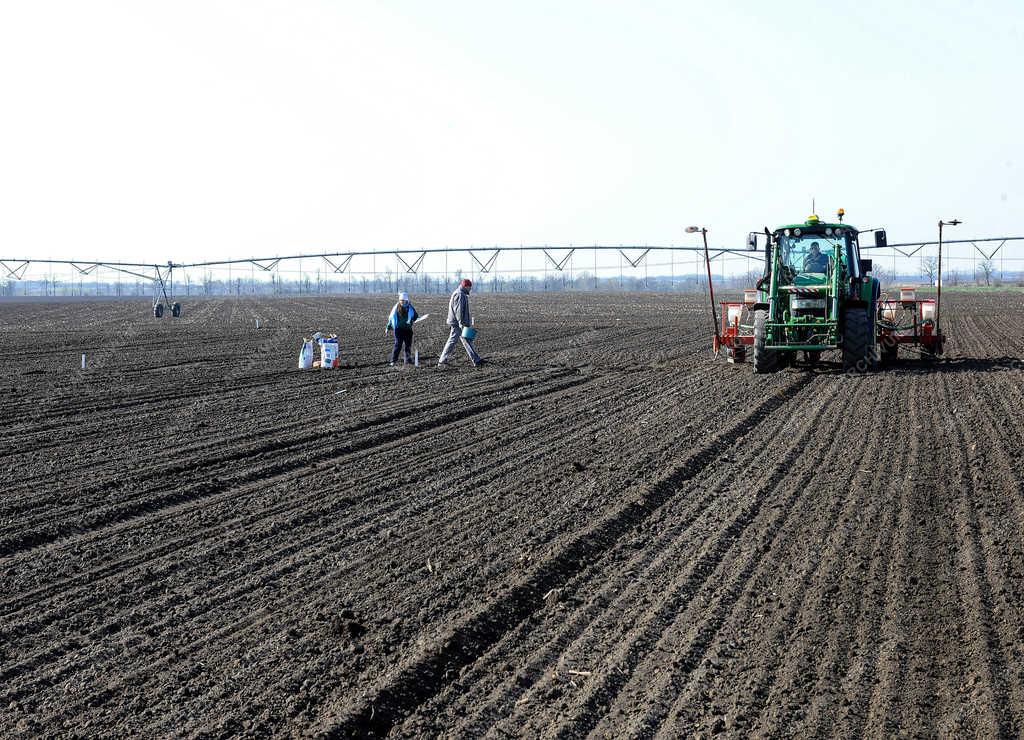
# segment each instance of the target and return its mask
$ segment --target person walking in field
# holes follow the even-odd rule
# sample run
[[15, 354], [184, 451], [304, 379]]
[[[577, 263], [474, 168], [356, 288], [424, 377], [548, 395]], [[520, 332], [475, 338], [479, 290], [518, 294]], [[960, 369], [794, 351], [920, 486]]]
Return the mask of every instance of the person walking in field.
[[438, 360], [438, 367], [444, 364], [457, 341], [461, 341], [468, 355], [474, 366], [480, 366], [484, 361], [477, 353], [472, 345], [472, 341], [462, 336], [462, 331], [472, 326], [473, 322], [469, 305], [469, 297], [472, 287], [472, 281], [464, 278], [450, 296], [447, 323], [450, 328], [450, 334]]
[[411, 350], [413, 334], [413, 325], [419, 316], [409, 299], [408, 292], [400, 292], [398, 301], [390, 313], [385, 331], [385, 337], [390, 330], [394, 330], [394, 345], [389, 365], [393, 366], [397, 360], [400, 352], [404, 348], [404, 355], [406, 363], [412, 364]]

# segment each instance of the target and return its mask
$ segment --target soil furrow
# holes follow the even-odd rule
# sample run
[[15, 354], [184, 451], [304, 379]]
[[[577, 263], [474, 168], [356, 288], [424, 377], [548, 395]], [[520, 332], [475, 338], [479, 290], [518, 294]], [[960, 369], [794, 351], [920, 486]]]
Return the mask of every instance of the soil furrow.
[[763, 418], [783, 404], [808, 382], [808, 377], [795, 380], [780, 393], [767, 399], [708, 445], [638, 496], [636, 500], [599, 520], [591, 530], [575, 536], [552, 553], [544, 564], [464, 623], [453, 627], [438, 647], [425, 653], [354, 706], [348, 705], [326, 716], [316, 731], [333, 736], [361, 733], [386, 734], [402, 716], [437, 692], [451, 674], [484, 652], [509, 629], [539, 607], [544, 594], [564, 583], [573, 571], [573, 564], [593, 557], [612, 546], [618, 537], [648, 517], [651, 511], [669, 499], [682, 481], [689, 479], [742, 436], [746, 436]]
[[[306, 448], [310, 443], [322, 443], [322, 435], [313, 435], [296, 442], [277, 442], [265, 445], [256, 452], [251, 451], [237, 452], [217, 459], [216, 464], [223, 465], [270, 453], [281, 452], [294, 456], [224, 479], [216, 478], [187, 489], [168, 491], [161, 494], [148, 494], [133, 501], [90, 513], [77, 523], [59, 522], [50, 527], [25, 530], [0, 540], [0, 559], [68, 537], [81, 535], [135, 518], [151, 515], [165, 509], [212, 496], [243, 484], [283, 475], [309, 465], [386, 444], [394, 444], [394, 435], [388, 431], [357, 442], [345, 442], [325, 450], [318, 444], [315, 451]], [[507, 399], [496, 399], [449, 411], [412, 424], [401, 413], [381, 421], [385, 425], [402, 421], [405, 431], [422, 432], [432, 431], [473, 415], [484, 414], [509, 403]], [[588, 381], [583, 377], [573, 377], [551, 389], [524, 393], [513, 402], [520, 403], [563, 390]]]

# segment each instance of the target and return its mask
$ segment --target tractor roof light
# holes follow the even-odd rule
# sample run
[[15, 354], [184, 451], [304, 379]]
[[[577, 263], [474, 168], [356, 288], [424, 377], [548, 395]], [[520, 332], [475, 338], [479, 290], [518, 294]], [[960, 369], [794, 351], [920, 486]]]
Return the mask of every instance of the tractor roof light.
[[825, 232], [825, 233], [828, 237], [833, 235], [833, 229], [830, 227], [826, 227]]
[[845, 211], [843, 208], [839, 208], [837, 212], [837, 216], [840, 223], [843, 221], [843, 217], [845, 216]]
[[802, 232], [801, 229], [797, 228], [793, 231], [794, 235], [798, 237], [800, 236]]

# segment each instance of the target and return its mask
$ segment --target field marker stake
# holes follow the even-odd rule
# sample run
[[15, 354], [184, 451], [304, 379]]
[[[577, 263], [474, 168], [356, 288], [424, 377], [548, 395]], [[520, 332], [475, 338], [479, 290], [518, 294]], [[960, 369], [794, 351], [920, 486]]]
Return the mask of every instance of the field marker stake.
[[81, 356], [81, 369], [86, 371], [87, 367], [87, 358], [85, 353], [84, 352]]

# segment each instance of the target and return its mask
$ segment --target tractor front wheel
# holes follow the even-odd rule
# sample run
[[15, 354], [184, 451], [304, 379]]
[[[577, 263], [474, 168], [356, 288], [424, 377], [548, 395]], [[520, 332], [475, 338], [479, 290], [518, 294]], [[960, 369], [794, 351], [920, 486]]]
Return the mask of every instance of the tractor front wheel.
[[767, 311], [763, 310], [754, 310], [754, 339], [752, 357], [753, 368], [755, 373], [769, 373], [777, 370], [779, 362], [778, 351], [766, 348], [766, 333]]
[[845, 314], [842, 353], [844, 371], [862, 373], [867, 371], [872, 365], [872, 359], [870, 349], [870, 324], [867, 313], [863, 308], [848, 308]]

